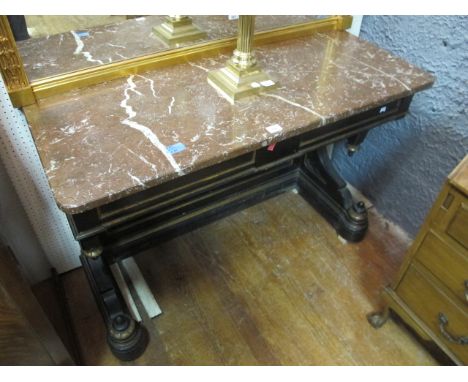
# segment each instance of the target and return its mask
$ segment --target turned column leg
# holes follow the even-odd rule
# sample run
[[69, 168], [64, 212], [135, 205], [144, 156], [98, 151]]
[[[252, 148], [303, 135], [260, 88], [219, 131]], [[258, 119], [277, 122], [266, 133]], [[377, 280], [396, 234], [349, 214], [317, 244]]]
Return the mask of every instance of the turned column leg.
[[346, 186], [346, 183], [335, 168], [328, 155], [326, 146], [313, 152], [306, 154], [300, 166], [300, 174], [298, 184], [301, 195], [335, 228], [338, 234], [347, 240], [353, 242], [357, 242], [363, 239], [368, 227], [368, 222], [367, 211], [362, 201], [355, 202]]
[[145, 328], [133, 319], [127, 307], [104, 256], [101, 254], [95, 257], [90, 257], [83, 255], [79, 256], [82, 263], [96, 301], [107, 328], [107, 341], [110, 348], [114, 355], [121, 360], [128, 361], [138, 358], [144, 351], [148, 343], [148, 334]]

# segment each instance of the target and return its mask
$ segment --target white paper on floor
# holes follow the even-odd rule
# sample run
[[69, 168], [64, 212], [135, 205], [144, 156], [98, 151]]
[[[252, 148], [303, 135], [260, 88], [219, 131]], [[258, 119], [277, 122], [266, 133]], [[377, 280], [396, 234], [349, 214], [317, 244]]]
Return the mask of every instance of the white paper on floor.
[[121, 265], [128, 276], [137, 294], [139, 299], [144, 307], [149, 317], [153, 318], [161, 314], [162, 312], [142, 274], [137, 264], [133, 258], [129, 257], [121, 261]]

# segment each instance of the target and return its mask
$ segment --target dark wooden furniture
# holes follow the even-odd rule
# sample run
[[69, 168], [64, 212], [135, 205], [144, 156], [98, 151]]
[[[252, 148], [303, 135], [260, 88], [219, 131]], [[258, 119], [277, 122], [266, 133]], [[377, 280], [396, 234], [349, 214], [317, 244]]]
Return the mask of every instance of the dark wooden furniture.
[[71, 227], [83, 250], [81, 259], [102, 313], [110, 328], [108, 340], [116, 355], [123, 360], [135, 358], [143, 351], [147, 341], [145, 331], [133, 321], [110, 271], [109, 264], [135, 254], [155, 244], [271, 197], [294, 188], [323, 215], [342, 237], [351, 242], [361, 241], [368, 227], [367, 213], [363, 202], [353, 200], [345, 182], [334, 167], [327, 153], [326, 145], [346, 138], [354, 147], [360, 143], [369, 129], [387, 121], [403, 117], [408, 109], [412, 97], [406, 97], [307, 133], [276, 143], [273, 150], [267, 147], [254, 151], [163, 184], [83, 213], [68, 216]]
[[418, 235], [408, 252], [398, 276], [392, 286], [385, 288], [383, 295], [387, 305], [383, 313], [369, 315], [369, 321], [375, 327], [380, 327], [388, 319], [390, 310], [394, 311], [424, 339], [433, 342], [441, 349], [457, 364], [468, 364], [468, 154], [449, 176]]
[[0, 244], [0, 365], [73, 365], [74, 363], [67, 350], [33, 294], [28, 284], [22, 275], [19, 267], [9, 249]]
[[260, 56], [281, 86], [272, 92], [231, 105], [207, 83], [207, 71], [223, 66], [227, 56], [205, 57], [182, 64], [136, 75], [45, 99], [25, 109], [36, 145], [58, 205], [67, 215], [74, 234], [82, 249], [82, 262], [108, 329], [108, 341], [115, 355], [124, 360], [136, 358], [147, 344], [147, 333], [131, 317], [109, 269], [113, 262], [138, 253], [145, 248], [295, 187], [335, 228], [348, 241], [359, 241], [364, 237], [368, 223], [364, 203], [353, 200], [349, 191], [327, 154], [326, 145], [345, 139], [351, 155], [364, 139], [368, 130], [381, 124], [405, 116], [414, 93], [432, 86], [433, 76], [346, 32], [330, 31], [262, 46]]

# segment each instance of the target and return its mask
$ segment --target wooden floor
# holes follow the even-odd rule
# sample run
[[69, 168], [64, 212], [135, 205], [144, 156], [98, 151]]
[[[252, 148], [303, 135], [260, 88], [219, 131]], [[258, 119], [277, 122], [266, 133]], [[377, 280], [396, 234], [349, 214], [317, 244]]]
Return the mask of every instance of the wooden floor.
[[[151, 338], [150, 346], [141, 358], [129, 364], [148, 365], [432, 365], [437, 363], [407, 330], [391, 320], [379, 330], [374, 329], [366, 322], [366, 314], [380, 308], [379, 290], [393, 279], [408, 245], [389, 231], [388, 227], [371, 212], [370, 231], [365, 240], [358, 244], [348, 244], [341, 241], [330, 226], [297, 194], [289, 192], [147, 251], [135, 258], [163, 311], [162, 315], [152, 320], [145, 319]], [[90, 365], [113, 365], [121, 363], [113, 357], [105, 344], [105, 330], [82, 269], [65, 274], [64, 281], [84, 362]]]

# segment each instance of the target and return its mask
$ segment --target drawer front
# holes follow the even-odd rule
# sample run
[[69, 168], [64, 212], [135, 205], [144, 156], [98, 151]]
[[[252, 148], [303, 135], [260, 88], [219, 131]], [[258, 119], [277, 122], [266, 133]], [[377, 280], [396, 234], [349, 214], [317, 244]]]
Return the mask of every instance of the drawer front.
[[435, 230], [442, 233], [447, 240], [455, 243], [468, 257], [468, 201], [467, 196], [460, 192], [449, 184], [446, 184], [439, 198], [439, 201], [431, 219], [430, 226]]
[[459, 299], [460, 303], [465, 304], [468, 308], [468, 258], [459, 252], [457, 248], [449, 244], [435, 232], [429, 231], [416, 253], [416, 259], [421, 263], [449, 289]]
[[454, 216], [448, 225], [447, 230], [447, 234], [468, 250], [468, 201], [466, 201], [461, 203], [456, 211]]
[[305, 133], [300, 136], [300, 148], [317, 147], [322, 146], [324, 142], [336, 140], [331, 138], [339, 136], [348, 136], [356, 133], [365, 130], [401, 116], [407, 111], [410, 99], [400, 99], [358, 114], [342, 120], [314, 129], [309, 132]]
[[[427, 272], [415, 263], [408, 268], [403, 280], [397, 288], [397, 293], [402, 299], [411, 309], [430, 329], [463, 363], [468, 364], [468, 309], [457, 304], [441, 291], [427, 273]], [[461, 344], [456, 341], [466, 340], [466, 344]]]
[[170, 181], [161, 184], [156, 187], [152, 187], [141, 191], [137, 193], [110, 203], [98, 208], [100, 221], [104, 222], [134, 213], [143, 213], [149, 208], [158, 204], [164, 203], [180, 194], [184, 194], [191, 193], [193, 189], [199, 192], [205, 187], [208, 187], [217, 182], [222, 183], [224, 179], [246, 171], [246, 169], [253, 168], [255, 161], [255, 153], [251, 152], [240, 156], [181, 177], [176, 178]]

